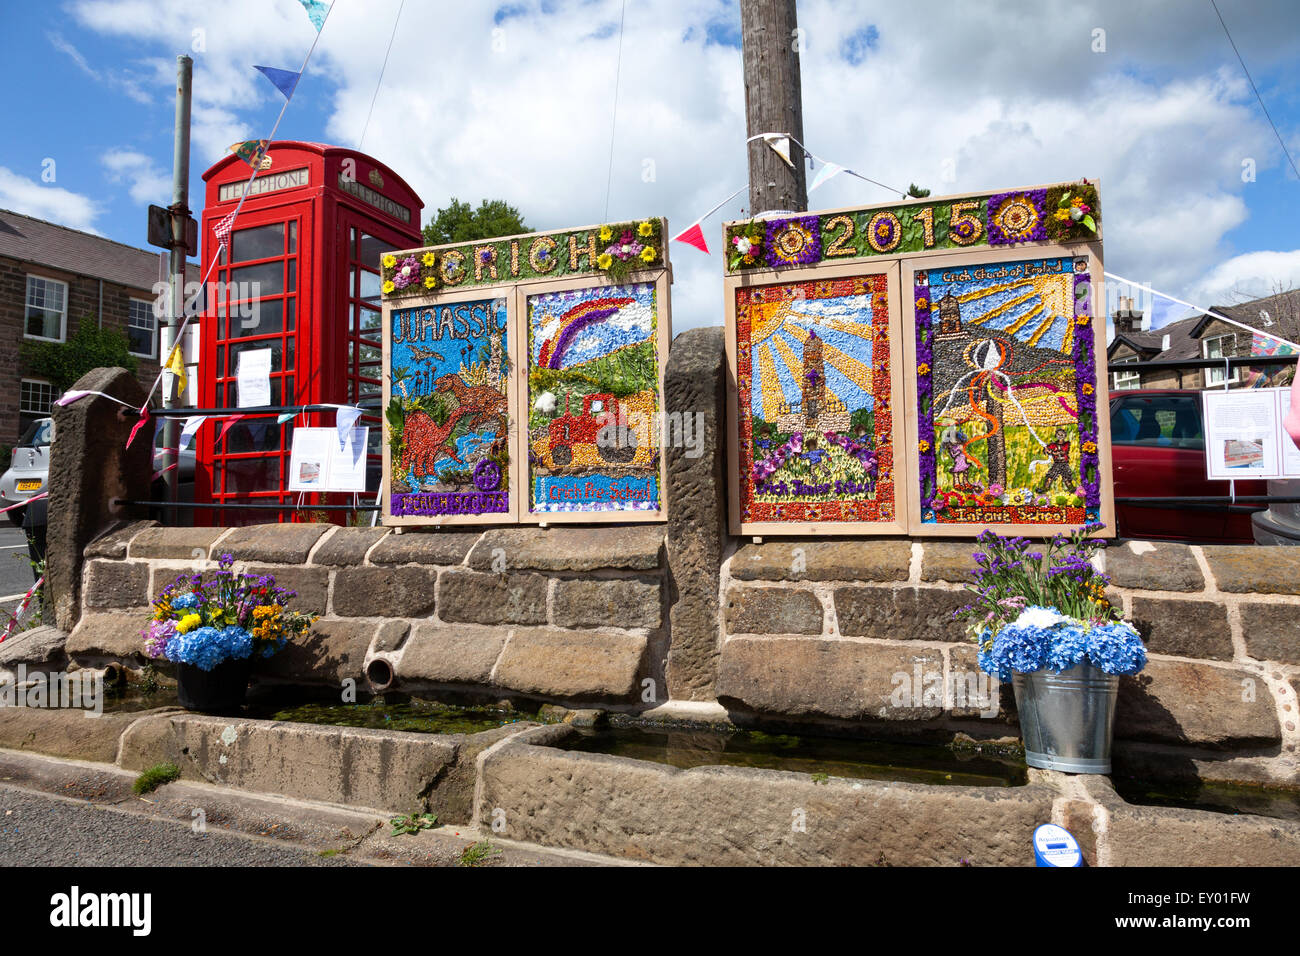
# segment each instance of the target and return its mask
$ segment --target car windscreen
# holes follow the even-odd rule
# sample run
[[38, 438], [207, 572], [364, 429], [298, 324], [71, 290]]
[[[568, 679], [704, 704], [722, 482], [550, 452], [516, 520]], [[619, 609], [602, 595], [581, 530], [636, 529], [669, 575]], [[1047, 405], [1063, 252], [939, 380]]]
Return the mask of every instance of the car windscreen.
[[1119, 399], [1112, 404], [1111, 421], [1111, 445], [1167, 447], [1204, 451], [1204, 441], [1200, 395], [1131, 396]]
[[24, 434], [17, 447], [34, 448], [47, 447], [52, 443], [54, 436], [54, 427], [52, 419], [42, 419], [33, 423]]

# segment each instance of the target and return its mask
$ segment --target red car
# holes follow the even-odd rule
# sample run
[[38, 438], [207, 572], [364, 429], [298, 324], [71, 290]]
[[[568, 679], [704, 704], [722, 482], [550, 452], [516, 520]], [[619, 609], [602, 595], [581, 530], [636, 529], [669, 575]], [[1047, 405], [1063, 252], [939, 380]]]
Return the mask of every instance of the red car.
[[[1205, 446], [1200, 391], [1143, 389], [1113, 392], [1110, 401], [1112, 464], [1115, 498], [1229, 496], [1229, 481], [1206, 479]], [[1117, 532], [1120, 537], [1227, 543], [1255, 543], [1249, 514], [1267, 507], [1263, 504], [1212, 507], [1175, 506], [1151, 507], [1116, 502]], [[1267, 495], [1266, 480], [1244, 480], [1234, 483], [1237, 496]]]

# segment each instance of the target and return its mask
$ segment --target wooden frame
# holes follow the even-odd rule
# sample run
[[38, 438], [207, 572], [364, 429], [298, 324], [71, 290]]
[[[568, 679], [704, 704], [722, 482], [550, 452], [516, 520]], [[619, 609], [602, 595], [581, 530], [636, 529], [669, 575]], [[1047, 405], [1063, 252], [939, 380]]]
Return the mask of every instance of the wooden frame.
[[[396, 526], [409, 525], [474, 525], [516, 523], [519, 513], [520, 465], [510, 433], [516, 426], [518, 413], [517, 373], [520, 357], [519, 321], [515, 292], [511, 286], [476, 286], [447, 292], [384, 300], [382, 308], [382, 382], [381, 439], [383, 466], [381, 474], [380, 516], [383, 524]], [[391, 448], [387, 438], [382, 410], [386, 410], [392, 397], [391, 369], [393, 350], [393, 312], [428, 309], [485, 300], [504, 300], [506, 312], [506, 346], [504, 359], [509, 363], [506, 370], [506, 446], [510, 454], [505, 484], [509, 504], [506, 510], [465, 514], [450, 513], [438, 515], [393, 515], [390, 508], [392, 472]]]
[[[899, 343], [901, 299], [899, 266], [896, 261], [873, 263], [863, 260], [789, 270], [752, 270], [725, 278], [726, 313], [725, 336], [728, 367], [727, 396], [729, 523], [731, 533], [740, 535], [789, 534], [842, 534], [849, 533], [904, 534], [907, 530], [906, 522], [909, 484], [906, 471], [902, 468], [905, 430], [898, 418], [899, 401], [903, 396], [902, 350]], [[737, 310], [737, 293], [742, 289], [765, 286], [785, 286], [823, 280], [846, 279], [884, 275], [888, 299], [889, 380], [893, 421], [891, 432], [893, 491], [893, 519], [877, 521], [755, 521], [744, 519], [742, 501], [749, 479], [742, 482], [741, 471], [740, 413]]]
[[[666, 487], [667, 468], [664, 444], [664, 383], [668, 352], [672, 337], [669, 289], [671, 282], [671, 268], [663, 267], [631, 273], [618, 280], [591, 274], [560, 279], [522, 282], [515, 289], [521, 361], [516, 379], [519, 425], [514, 434], [514, 458], [524, 464], [520, 471], [519, 522], [545, 525], [567, 523], [648, 522], [665, 521], [667, 516]], [[529, 374], [532, 369], [532, 352], [529, 340], [529, 301], [531, 297], [556, 292], [609, 288], [645, 284], [653, 284], [656, 306], [655, 346], [658, 367], [656, 388], [657, 404], [656, 414], [647, 427], [658, 442], [659, 467], [657, 471], [658, 507], [652, 510], [626, 509], [562, 511], [534, 511], [532, 507], [533, 485], [531, 439], [528, 423], [532, 402]]]
[[[960, 268], [1051, 259], [1086, 261], [1090, 290], [1087, 315], [1092, 319], [1086, 332], [1090, 333], [1096, 425], [1096, 446], [1099, 498], [1097, 517], [1105, 526], [1100, 536], [1114, 537], [1113, 478], [1111, 468], [1108, 398], [1109, 380], [1104, 361], [1105, 349], [1105, 306], [1103, 266], [1100, 242], [1086, 242], [1067, 246], [1038, 243], [1004, 245], [967, 252], [911, 257], [903, 263], [904, 308], [903, 335], [907, 369], [918, 370], [915, 300], [917, 296], [916, 273], [946, 267]], [[908, 527], [913, 536], [969, 536], [991, 525], [987, 522], [940, 523], [922, 518], [927, 504], [921, 500], [921, 468], [919, 442], [935, 436], [920, 436], [917, 372], [910, 371], [906, 388], [909, 404], [907, 411], [907, 471], [912, 484]], [[991, 523], [1001, 534], [1041, 536], [1080, 527], [1084, 520], [1058, 523]], [[1081, 332], [1076, 324], [1074, 334]]]

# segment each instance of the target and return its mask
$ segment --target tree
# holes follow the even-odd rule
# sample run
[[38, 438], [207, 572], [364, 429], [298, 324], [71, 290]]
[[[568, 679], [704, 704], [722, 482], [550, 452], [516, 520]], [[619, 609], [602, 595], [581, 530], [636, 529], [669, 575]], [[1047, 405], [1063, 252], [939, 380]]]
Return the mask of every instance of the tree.
[[918, 187], [915, 183], [910, 183], [906, 195], [911, 198], [925, 198], [931, 195], [931, 189]]
[[134, 374], [138, 361], [129, 351], [128, 339], [120, 328], [113, 326], [99, 327], [93, 315], [86, 314], [82, 317], [75, 334], [65, 343], [24, 341], [21, 347], [22, 357], [29, 371], [48, 380], [60, 391], [66, 391], [87, 372], [100, 367], [123, 367]]
[[482, 200], [478, 209], [453, 197], [449, 206], [440, 208], [423, 230], [424, 241], [430, 245], [437, 245], [486, 239], [529, 232], [530, 228], [524, 222], [518, 210], [502, 200]]

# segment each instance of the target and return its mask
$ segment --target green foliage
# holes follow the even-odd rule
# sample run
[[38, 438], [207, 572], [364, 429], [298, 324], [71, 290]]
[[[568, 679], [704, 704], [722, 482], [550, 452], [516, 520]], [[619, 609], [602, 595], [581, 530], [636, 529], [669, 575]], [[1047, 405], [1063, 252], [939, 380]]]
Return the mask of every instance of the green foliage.
[[151, 792], [161, 786], [179, 779], [181, 775], [180, 768], [173, 763], [162, 763], [153, 766], [144, 771], [135, 781], [132, 788], [134, 793], [140, 795]]
[[483, 200], [477, 209], [453, 197], [448, 207], [438, 209], [434, 217], [423, 229], [424, 240], [429, 245], [439, 245], [479, 240], [521, 234], [531, 231], [516, 208], [501, 200]]
[[462, 853], [457, 865], [465, 867], [472, 867], [479, 866], [487, 860], [501, 854], [501, 850], [495, 847], [488, 841], [479, 841], [466, 848]]
[[927, 188], [918, 187], [915, 183], [910, 183], [907, 192], [907, 196], [914, 198], [925, 198], [931, 195], [931, 190]]
[[812, 781], [815, 784], [826, 784], [829, 780], [829, 775], [824, 772], [818, 772], [811, 775]]
[[127, 337], [121, 329], [111, 326], [100, 328], [92, 314], [82, 316], [76, 333], [65, 343], [24, 340], [20, 348], [23, 360], [32, 373], [49, 380], [59, 390], [66, 391], [89, 371], [101, 367], [122, 367], [134, 374], [138, 360], [130, 354]]
[[437, 826], [437, 816], [432, 813], [412, 813], [406, 816], [394, 818], [390, 820], [393, 832], [389, 835], [413, 834], [425, 829], [431, 829]]

